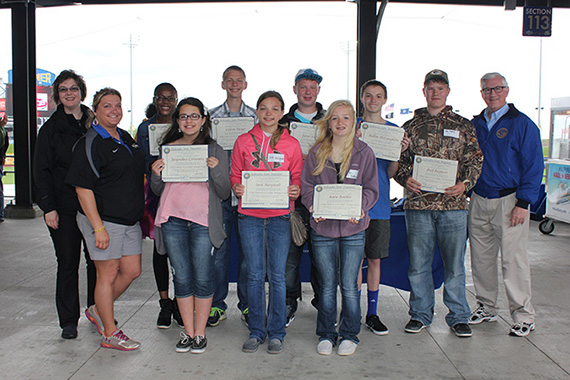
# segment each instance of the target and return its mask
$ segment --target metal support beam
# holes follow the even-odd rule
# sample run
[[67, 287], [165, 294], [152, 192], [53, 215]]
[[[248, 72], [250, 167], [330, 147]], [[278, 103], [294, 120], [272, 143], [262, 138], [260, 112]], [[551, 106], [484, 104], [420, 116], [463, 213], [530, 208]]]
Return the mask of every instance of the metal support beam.
[[377, 31], [376, 33], [377, 17], [376, 12], [377, 4], [377, 0], [358, 0], [357, 5], [357, 89], [356, 91], [357, 97], [356, 101], [358, 114], [361, 114], [361, 107], [359, 99], [359, 90], [362, 84], [368, 80], [376, 77], [376, 47]]
[[14, 139], [15, 171], [15, 205], [6, 208], [6, 217], [34, 217], [32, 177], [32, 156], [35, 145], [37, 130], [36, 89], [36, 62], [35, 3], [30, 1], [21, 1], [12, 4], [12, 38], [13, 82]]

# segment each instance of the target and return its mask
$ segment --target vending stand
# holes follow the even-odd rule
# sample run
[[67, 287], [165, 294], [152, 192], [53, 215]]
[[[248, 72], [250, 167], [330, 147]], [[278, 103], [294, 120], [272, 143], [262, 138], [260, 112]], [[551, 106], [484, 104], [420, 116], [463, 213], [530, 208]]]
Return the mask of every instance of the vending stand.
[[539, 230], [545, 234], [549, 234], [553, 232], [554, 228], [554, 221], [558, 221], [570, 223], [570, 97], [552, 99], [550, 136], [548, 168], [547, 173], [547, 188], [546, 219], [539, 224]]

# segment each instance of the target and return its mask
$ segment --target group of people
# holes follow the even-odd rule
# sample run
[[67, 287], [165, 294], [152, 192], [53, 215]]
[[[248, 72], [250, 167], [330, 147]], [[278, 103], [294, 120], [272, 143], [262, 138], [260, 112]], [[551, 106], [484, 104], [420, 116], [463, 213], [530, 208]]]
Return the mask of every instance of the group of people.
[[[410, 319], [403, 330], [417, 334], [432, 323], [435, 300], [431, 267], [436, 242], [444, 264], [444, 302], [449, 310], [446, 321], [457, 337], [472, 336], [470, 325], [496, 321], [498, 284], [497, 261], [500, 249], [503, 274], [513, 324], [510, 335], [527, 336], [534, 328], [534, 310], [531, 305], [530, 276], [526, 250], [530, 204], [537, 198], [543, 167], [539, 130], [530, 119], [505, 101], [509, 90], [505, 77], [495, 72], [481, 78], [481, 94], [488, 107], [471, 122], [453, 112], [446, 102], [450, 91], [447, 73], [437, 69], [426, 74], [423, 89], [427, 107], [416, 110], [413, 118], [405, 123], [399, 162], [376, 158], [372, 148], [359, 139], [361, 122], [394, 125], [381, 117], [387, 98], [387, 87], [375, 79], [363, 84], [359, 96], [365, 112], [358, 118], [349, 100], [336, 100], [325, 110], [317, 100], [323, 76], [311, 68], [297, 71], [293, 88], [298, 100], [286, 115], [283, 97], [276, 91], [265, 91], [258, 99], [255, 109], [244, 104], [241, 94], [248, 87], [244, 70], [232, 65], [223, 72], [222, 87], [228, 96], [223, 104], [208, 111], [200, 99], [189, 97], [179, 101], [176, 88], [168, 82], [156, 86], [153, 101], [156, 113], [138, 127], [136, 141], [118, 126], [122, 118], [121, 95], [109, 87], [95, 93], [92, 110], [82, 104], [87, 90], [82, 77], [67, 69], [56, 78], [53, 97], [59, 108], [39, 131], [34, 162], [34, 176], [38, 204], [42, 209], [58, 258], [56, 302], [63, 339], [76, 338], [79, 315], [78, 271], [82, 241], [88, 270], [88, 300], [85, 314], [101, 333], [101, 346], [128, 351], [141, 346], [117, 327], [113, 309], [114, 302], [141, 273], [142, 236], [154, 238], [153, 264], [160, 305], [157, 328], [169, 328], [173, 318], [183, 329], [175, 351], [201, 353], [207, 349], [206, 326], [218, 326], [227, 316], [228, 273], [232, 227], [238, 240], [238, 307], [250, 332], [241, 350], [254, 353], [266, 341], [269, 354], [282, 353], [287, 327], [293, 322], [301, 293], [299, 269], [303, 248], [291, 241], [291, 211], [297, 211], [307, 228], [311, 266], [312, 304], [317, 310], [317, 353], [330, 356], [336, 346], [338, 355], [351, 355], [356, 351], [361, 323], [360, 288], [363, 259], [368, 261], [366, 327], [379, 336], [389, 332], [379, 318], [378, 306], [381, 259], [388, 256], [390, 235], [390, 181], [392, 177], [405, 188], [405, 214], [410, 262]], [[164, 182], [161, 176], [167, 162], [150, 151], [149, 125], [168, 124], [159, 142], [160, 146], [203, 145], [207, 152], [208, 182]], [[241, 177], [244, 171], [287, 171], [289, 207], [276, 209], [241, 207], [246, 189]], [[329, 184], [351, 184], [362, 186], [361, 215], [348, 220], [313, 218], [313, 188]], [[457, 182], [442, 193], [426, 192], [412, 174], [415, 155], [457, 161]], [[212, 137], [211, 118], [250, 117], [255, 120], [254, 128], [238, 137], [232, 150], [224, 150]], [[289, 122], [315, 123], [319, 137], [306, 156], [289, 130]], [[464, 265], [468, 223], [477, 305], [472, 313], [466, 299]], [[172, 269], [175, 299], [169, 299], [169, 264]], [[342, 302], [339, 320], [336, 289], [340, 286]], [[266, 277], [269, 283], [268, 301], [265, 290]]]

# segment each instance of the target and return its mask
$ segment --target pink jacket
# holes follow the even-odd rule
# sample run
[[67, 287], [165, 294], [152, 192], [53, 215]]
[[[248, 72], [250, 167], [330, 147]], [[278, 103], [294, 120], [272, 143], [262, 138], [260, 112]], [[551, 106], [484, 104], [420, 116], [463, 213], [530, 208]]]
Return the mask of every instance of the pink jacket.
[[[303, 165], [302, 153], [299, 142], [289, 134], [287, 129], [284, 130], [274, 150], [269, 146], [270, 138], [265, 135], [257, 123], [250, 131], [239, 136], [235, 143], [232, 155], [231, 164], [231, 185], [241, 183], [242, 171], [265, 171], [267, 170], [263, 162], [258, 157], [257, 150], [251, 134], [255, 136], [267, 160], [269, 154], [275, 153], [284, 155], [284, 162], [269, 162], [273, 171], [290, 171], [290, 184], [300, 186], [300, 177]], [[260, 218], [266, 218], [287, 215], [290, 210], [274, 209], [242, 209], [240, 199], [238, 210], [239, 213]], [[294, 201], [290, 201], [291, 209], [294, 209]]]

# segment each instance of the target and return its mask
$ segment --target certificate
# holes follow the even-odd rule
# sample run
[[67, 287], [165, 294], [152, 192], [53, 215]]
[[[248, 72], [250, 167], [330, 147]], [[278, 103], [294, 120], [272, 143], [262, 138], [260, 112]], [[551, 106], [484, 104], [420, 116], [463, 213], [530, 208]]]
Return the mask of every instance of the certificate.
[[316, 141], [318, 128], [313, 124], [294, 122], [290, 122], [290, 132], [291, 136], [295, 138], [299, 141], [303, 154], [307, 154]]
[[393, 161], [399, 161], [401, 150], [401, 142], [405, 132], [403, 128], [382, 124], [364, 122], [360, 124], [362, 133], [361, 140], [368, 144], [373, 150], [377, 159], [378, 158]]
[[216, 118], [212, 119], [212, 136], [224, 150], [232, 150], [235, 142], [238, 137], [252, 129], [254, 125], [254, 118], [250, 117], [230, 117], [226, 118]]
[[170, 124], [149, 124], [148, 127], [149, 145], [149, 149], [150, 155], [154, 156], [158, 156], [160, 152], [159, 146], [159, 142], [163, 135], [170, 126]]
[[458, 161], [419, 156], [417, 154], [414, 158], [413, 171], [412, 177], [421, 184], [421, 190], [431, 192], [444, 193], [445, 189], [456, 185]]
[[241, 199], [241, 204], [242, 208], [251, 209], [288, 209], [290, 206], [290, 199], [288, 195], [288, 187], [290, 183], [290, 171], [242, 171], [242, 183], [245, 187], [245, 191]]
[[352, 218], [360, 219], [362, 212], [362, 186], [351, 184], [324, 184], [314, 186], [313, 203], [313, 218], [319, 218], [343, 220], [348, 220]]
[[165, 162], [165, 167], [162, 172], [162, 180], [165, 182], [208, 182], [208, 169], [206, 161], [208, 156], [208, 145], [162, 145], [162, 157]]

